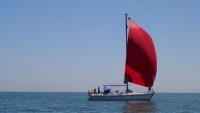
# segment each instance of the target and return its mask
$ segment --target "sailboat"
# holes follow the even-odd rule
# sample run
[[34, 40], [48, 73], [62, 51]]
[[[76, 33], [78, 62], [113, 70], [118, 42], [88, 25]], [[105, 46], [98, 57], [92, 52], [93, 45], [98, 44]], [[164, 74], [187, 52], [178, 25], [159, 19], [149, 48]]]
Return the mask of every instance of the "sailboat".
[[[136, 101], [134, 100], [143, 101], [150, 101], [155, 92], [152, 89], [156, 76], [157, 68], [157, 62], [156, 53], [153, 41], [150, 35], [141, 27], [137, 24], [126, 14], [125, 15], [126, 44], [126, 58], [125, 67], [124, 80], [124, 84], [122, 85], [104, 85], [104, 91], [102, 92], [95, 92], [97, 91], [92, 92], [88, 92], [89, 97], [88, 100], [93, 101]], [[134, 92], [130, 89], [129, 88], [129, 83], [136, 84], [148, 88], [148, 92]], [[117, 90], [113, 91], [112, 92], [111, 88], [107, 88], [105, 87], [110, 87], [113, 86], [125, 86], [127, 91], [123, 91], [121, 92]], [[127, 29], [129, 29], [128, 36], [127, 38]], [[129, 28], [127, 24], [127, 23], [127, 19], [129, 22]]]

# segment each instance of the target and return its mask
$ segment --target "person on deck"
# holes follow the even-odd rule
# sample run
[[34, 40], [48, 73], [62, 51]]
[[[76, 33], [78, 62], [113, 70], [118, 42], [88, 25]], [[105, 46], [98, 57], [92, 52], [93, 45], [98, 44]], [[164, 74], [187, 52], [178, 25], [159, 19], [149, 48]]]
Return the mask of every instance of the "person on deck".
[[106, 91], [106, 85], [104, 85], [104, 95]]
[[148, 90], [148, 92], [151, 92], [151, 87], [149, 87]]
[[98, 94], [100, 94], [100, 86], [98, 86]]
[[94, 88], [94, 94], [96, 94], [96, 88]]

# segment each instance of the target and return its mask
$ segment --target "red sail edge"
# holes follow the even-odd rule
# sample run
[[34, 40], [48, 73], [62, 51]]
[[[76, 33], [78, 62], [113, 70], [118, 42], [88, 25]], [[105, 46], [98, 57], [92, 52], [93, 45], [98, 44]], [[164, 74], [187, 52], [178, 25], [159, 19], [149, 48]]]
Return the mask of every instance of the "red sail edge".
[[130, 22], [128, 38], [127, 52], [125, 70], [125, 81], [128, 82], [132, 82], [132, 83], [147, 87], [152, 87], [156, 76], [157, 68], [157, 62], [156, 53], [152, 38], [151, 38], [149, 34], [132, 20], [130, 20]]

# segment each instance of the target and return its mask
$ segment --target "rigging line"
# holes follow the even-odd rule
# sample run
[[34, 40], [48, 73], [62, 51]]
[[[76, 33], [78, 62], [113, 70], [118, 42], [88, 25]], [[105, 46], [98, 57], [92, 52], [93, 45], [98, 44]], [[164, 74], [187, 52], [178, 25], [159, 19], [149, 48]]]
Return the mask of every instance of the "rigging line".
[[[111, 70], [110, 67], [111, 69], [111, 64], [115, 65], [113, 62], [114, 58], [113, 57], [115, 52], [116, 55], [116, 51], [119, 46], [119, 41], [120, 43], [119, 39], [121, 38], [122, 39], [120, 35], [123, 30], [119, 29], [120, 32], [119, 32], [112, 33], [116, 35], [117, 36], [114, 36], [116, 40], [115, 41], [113, 46], [112, 49], [110, 56], [110, 59], [108, 61], [108, 65], [105, 71], [105, 75], [110, 76], [108, 74]], [[109, 77], [113, 78], [115, 76], [111, 76]], [[119, 26], [122, 26], [121, 25], [121, 23], [123, 23], [122, 21]], [[118, 27], [120, 28], [122, 27]]]
[[[111, 44], [111, 48], [109, 48], [108, 53], [107, 51], [106, 57], [105, 57], [103, 62], [100, 68], [100, 70], [98, 74], [97, 73], [97, 77], [96, 80], [95, 85], [98, 85], [100, 80], [99, 77], [100, 79], [100, 75], [102, 78], [103, 71], [107, 72], [108, 68], [105, 67], [110, 67], [105, 65], [110, 64], [109, 60], [110, 61], [112, 60], [110, 60], [112, 56], [113, 58], [113, 51], [116, 45], [116, 43], [119, 39], [119, 37], [116, 38], [116, 36], [113, 36], [113, 39]], [[120, 28], [121, 24], [120, 21], [118, 27], [119, 29], [117, 30], [122, 31], [120, 30], [121, 26]], [[116, 34], [116, 32], [116, 31], [112, 31], [115, 32], [112, 34]], [[121, 33], [119, 32], [117, 32], [117, 33]], [[121, 35], [116, 35], [119, 36]], [[105, 74], [106, 76], [106, 73]]]
[[[153, 22], [147, 12], [143, 10], [142, 11], [140, 7], [137, 3], [136, 0], [132, 0], [133, 6], [134, 4], [135, 9], [141, 12], [143, 12], [143, 15], [149, 23], [153, 26], [154, 25]], [[134, 8], [133, 11], [135, 11]]]
[[96, 81], [97, 81], [95, 85], [97, 85], [98, 82], [98, 85], [100, 80], [99, 79], [101, 75], [102, 77], [103, 72], [105, 69], [103, 68], [105, 68], [108, 61], [111, 53], [112, 51], [112, 49], [116, 39], [114, 37], [112, 42], [111, 46], [112, 45], [110, 49], [109, 50], [106, 55], [108, 55], [104, 58], [106, 59], [104, 60], [102, 65], [100, 69], [100, 71], [97, 75], [97, 77]]
[[107, 75], [110, 70], [111, 64], [113, 60], [113, 56], [115, 51], [117, 47], [118, 42], [118, 38], [116, 38], [115, 42], [112, 49], [110, 56], [110, 59], [108, 61], [108, 67], [106, 68], [105, 75]]
[[138, 9], [137, 2], [134, 0], [132, 0], [133, 4], [134, 5], [136, 9]]
[[154, 24], [150, 17], [147, 13], [144, 13], [147, 19], [152, 26], [154, 25]]

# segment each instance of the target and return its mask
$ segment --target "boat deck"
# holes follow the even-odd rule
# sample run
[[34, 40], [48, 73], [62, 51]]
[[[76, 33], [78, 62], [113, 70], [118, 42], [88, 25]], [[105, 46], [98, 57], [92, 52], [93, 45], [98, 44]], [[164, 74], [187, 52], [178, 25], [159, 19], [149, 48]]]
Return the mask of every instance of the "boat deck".
[[110, 93], [106, 94], [100, 93], [102, 94], [93, 94], [89, 95], [89, 96], [88, 100], [95, 101], [125, 101], [123, 100], [127, 101], [138, 100], [143, 100], [147, 101], [151, 100], [151, 99], [154, 94], [154, 92], [138, 93], [140, 92], [134, 92], [132, 93], [122, 93], [124, 94], [116, 93]]

